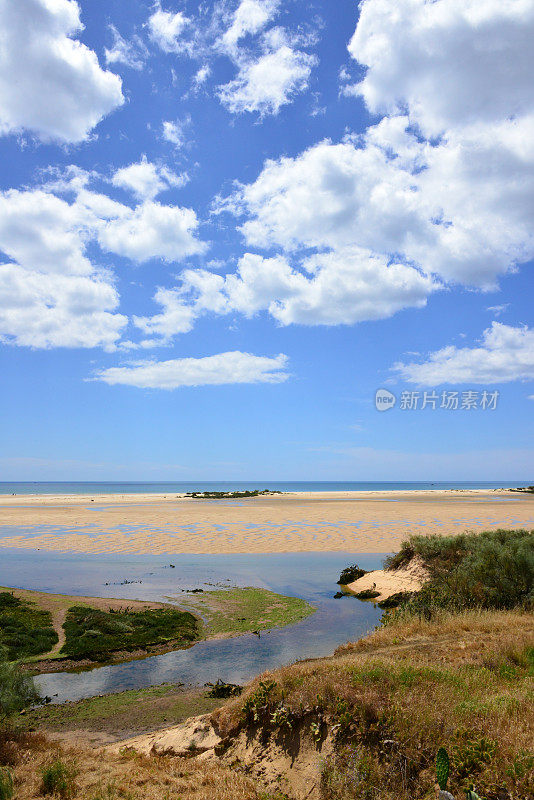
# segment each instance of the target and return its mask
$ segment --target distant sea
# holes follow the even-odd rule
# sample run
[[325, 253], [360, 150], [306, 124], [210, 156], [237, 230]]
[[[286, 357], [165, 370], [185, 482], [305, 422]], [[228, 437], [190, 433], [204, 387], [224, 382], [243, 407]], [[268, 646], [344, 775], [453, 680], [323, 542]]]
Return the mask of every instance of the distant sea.
[[312, 481], [306, 482], [257, 480], [259, 481], [214, 481], [168, 482], [0, 482], [0, 494], [14, 495], [29, 494], [61, 494], [68, 495], [113, 494], [182, 493], [196, 491], [233, 491], [250, 489], [267, 489], [288, 492], [312, 491], [321, 492], [385, 490], [400, 490], [409, 491], [427, 489], [441, 490], [448, 489], [496, 489], [528, 485], [529, 481], [511, 481], [489, 482], [479, 481], [457, 482], [416, 482], [344, 481]]

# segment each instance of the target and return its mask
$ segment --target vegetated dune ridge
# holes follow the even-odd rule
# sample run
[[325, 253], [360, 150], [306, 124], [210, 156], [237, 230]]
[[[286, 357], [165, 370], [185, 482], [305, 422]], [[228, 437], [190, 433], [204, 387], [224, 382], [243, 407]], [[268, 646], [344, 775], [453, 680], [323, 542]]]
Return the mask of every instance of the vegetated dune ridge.
[[142, 553], [146, 554], [215, 553], [331, 552], [389, 553], [396, 550], [406, 536], [415, 533], [459, 533], [465, 530], [481, 530], [497, 527], [534, 527], [534, 495], [498, 490], [422, 490], [418, 491], [308, 492], [256, 497], [238, 501], [194, 499], [173, 495], [33, 496], [0, 496], [1, 547], [92, 553]]
[[456, 793], [476, 781], [480, 796], [490, 800], [531, 797], [534, 785], [532, 678], [534, 674], [534, 616], [532, 609], [534, 582], [534, 531], [497, 531], [453, 537], [413, 537], [385, 564], [395, 570], [414, 559], [423, 559], [429, 576], [422, 589], [406, 598], [397, 609], [386, 614], [386, 623], [366, 638], [338, 649], [334, 656], [300, 663], [260, 676], [243, 694], [215, 712], [160, 733], [121, 743], [143, 752], [184, 754], [196, 751], [201, 759], [216, 758], [229, 765], [239, 764], [258, 780], [295, 798], [408, 800], [414, 797], [428, 797], [434, 783], [433, 768], [436, 751], [443, 746], [451, 753], [451, 788]]

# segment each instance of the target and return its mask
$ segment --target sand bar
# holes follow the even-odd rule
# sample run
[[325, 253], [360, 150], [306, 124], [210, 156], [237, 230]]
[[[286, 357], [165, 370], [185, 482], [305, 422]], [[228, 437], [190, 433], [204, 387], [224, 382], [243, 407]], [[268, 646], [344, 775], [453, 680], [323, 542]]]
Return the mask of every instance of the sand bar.
[[250, 499], [213, 501], [188, 499], [174, 494], [65, 496], [37, 495], [0, 496], [0, 547], [95, 553], [256, 553], [313, 551], [392, 552], [409, 533], [451, 533], [500, 527], [515, 528], [534, 528], [534, 495], [521, 495], [499, 490], [441, 490], [399, 491], [307, 492], [258, 497]]

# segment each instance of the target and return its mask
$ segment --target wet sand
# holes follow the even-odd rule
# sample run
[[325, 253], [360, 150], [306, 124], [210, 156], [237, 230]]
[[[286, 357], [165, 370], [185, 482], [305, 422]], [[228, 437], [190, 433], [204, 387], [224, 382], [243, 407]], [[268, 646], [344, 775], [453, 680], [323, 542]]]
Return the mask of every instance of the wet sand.
[[241, 500], [206, 501], [189, 499], [178, 495], [118, 495], [64, 496], [38, 495], [0, 496], [0, 547], [93, 553], [144, 553], [148, 554], [209, 553], [257, 553], [327, 551], [382, 553], [394, 551], [410, 533], [455, 533], [501, 527], [509, 528], [534, 527], [534, 495], [518, 495], [502, 490], [422, 490], [418, 491], [316, 492], [293, 493]]

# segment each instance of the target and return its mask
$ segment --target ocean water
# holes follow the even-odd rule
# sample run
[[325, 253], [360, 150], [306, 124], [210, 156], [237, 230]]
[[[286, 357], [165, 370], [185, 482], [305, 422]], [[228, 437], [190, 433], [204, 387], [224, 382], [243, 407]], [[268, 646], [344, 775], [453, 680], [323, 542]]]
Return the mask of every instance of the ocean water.
[[455, 489], [496, 489], [528, 485], [529, 481], [521, 480], [493, 482], [476, 481], [460, 482], [441, 482], [327, 481], [258, 481], [214, 481], [164, 482], [8, 482], [0, 481], [0, 494], [7, 495], [40, 494], [82, 495], [113, 494], [182, 493], [194, 491], [228, 491], [266, 489], [287, 492], [315, 491], [328, 492], [346, 491], [395, 490], [411, 491], [426, 489], [434, 490]]

